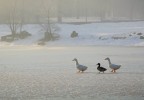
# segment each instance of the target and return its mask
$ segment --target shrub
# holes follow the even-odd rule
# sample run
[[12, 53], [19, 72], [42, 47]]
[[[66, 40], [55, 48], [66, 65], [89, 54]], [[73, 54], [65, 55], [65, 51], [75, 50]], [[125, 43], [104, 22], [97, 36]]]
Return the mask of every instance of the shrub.
[[137, 35], [142, 35], [142, 33], [137, 33]]
[[112, 39], [118, 39], [116, 40], [121, 39], [126, 39], [126, 37], [117, 36], [113, 36]]
[[55, 33], [53, 33], [45, 32], [44, 35], [45, 35], [43, 40], [45, 41], [56, 40], [60, 38], [60, 35]]
[[22, 39], [26, 38], [32, 35], [26, 31], [22, 31], [21, 33], [20, 31], [19, 38]]
[[38, 45], [42, 45], [40, 46], [45, 45], [45, 42], [44, 41], [40, 41], [39, 40]]
[[73, 38], [78, 37], [78, 33], [75, 31], [74, 30], [71, 34], [71, 38]]
[[14, 41], [14, 39], [13, 35], [5, 35], [7, 36], [2, 36], [1, 39], [1, 41], [10, 42]]
[[140, 39], [144, 39], [144, 36], [140, 36]]

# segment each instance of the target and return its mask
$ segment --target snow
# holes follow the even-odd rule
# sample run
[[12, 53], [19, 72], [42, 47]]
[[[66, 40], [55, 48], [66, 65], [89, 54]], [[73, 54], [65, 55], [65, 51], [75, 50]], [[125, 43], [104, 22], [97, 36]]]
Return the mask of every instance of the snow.
[[[47, 45], [51, 45], [55, 46], [66, 45], [113, 45], [118, 46], [116, 45], [131, 46], [144, 46], [144, 39], [140, 39], [140, 36], [136, 33], [142, 33], [141, 37], [142, 36], [144, 36], [144, 23], [143, 21], [140, 21], [136, 22], [124, 22], [106, 23], [93, 23], [76, 25], [72, 24], [56, 24], [59, 26], [60, 30], [60, 31], [56, 32], [60, 35], [60, 39], [59, 40], [47, 42]], [[25, 25], [23, 30], [25, 30], [32, 34], [32, 36], [26, 39], [22, 40], [18, 40], [11, 43], [0, 42], [0, 45], [37, 45], [38, 41], [44, 36], [43, 32], [41, 30], [40, 26], [35, 24], [28, 24], [30, 25]], [[0, 25], [0, 36], [4, 36], [5, 35], [10, 34], [10, 30], [8, 29], [7, 25]], [[71, 38], [70, 35], [73, 32], [71, 31], [76, 31], [79, 35], [79, 37], [75, 38]], [[115, 39], [111, 38], [114, 36], [121, 37], [127, 37], [124, 39]], [[134, 34], [135, 32], [136, 34]], [[131, 35], [133, 36], [130, 36]]]

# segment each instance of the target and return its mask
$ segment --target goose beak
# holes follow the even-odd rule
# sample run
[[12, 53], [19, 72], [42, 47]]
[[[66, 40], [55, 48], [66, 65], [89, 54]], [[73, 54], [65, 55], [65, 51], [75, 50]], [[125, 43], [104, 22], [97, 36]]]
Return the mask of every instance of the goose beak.
[[104, 59], [106, 60], [110, 59], [108, 58], [108, 57]]
[[71, 61], [76, 61], [78, 59], [75, 58]]

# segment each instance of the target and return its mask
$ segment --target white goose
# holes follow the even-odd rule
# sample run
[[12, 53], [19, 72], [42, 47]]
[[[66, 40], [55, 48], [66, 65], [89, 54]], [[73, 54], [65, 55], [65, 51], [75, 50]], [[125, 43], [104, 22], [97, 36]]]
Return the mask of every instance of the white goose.
[[75, 58], [72, 60], [76, 62], [76, 66], [80, 73], [81, 72], [85, 72], [83, 71], [87, 70], [88, 67], [83, 65], [81, 65], [79, 64], [77, 59]]
[[105, 58], [106, 61], [107, 59], [109, 63], [109, 67], [113, 70], [110, 72], [114, 72], [115, 73], [117, 69], [118, 69], [122, 66], [120, 65], [112, 64], [110, 60], [110, 58], [106, 57], [108, 58]]

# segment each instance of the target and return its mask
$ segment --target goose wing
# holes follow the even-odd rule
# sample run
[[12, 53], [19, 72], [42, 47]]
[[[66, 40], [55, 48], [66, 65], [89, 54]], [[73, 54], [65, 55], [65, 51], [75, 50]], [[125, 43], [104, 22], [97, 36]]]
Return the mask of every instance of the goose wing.
[[110, 68], [114, 69], [118, 69], [122, 66], [120, 65], [112, 64], [111, 63]]
[[87, 67], [83, 65], [79, 65], [81, 64], [77, 65], [77, 69], [81, 71], [83, 71], [87, 69]]

